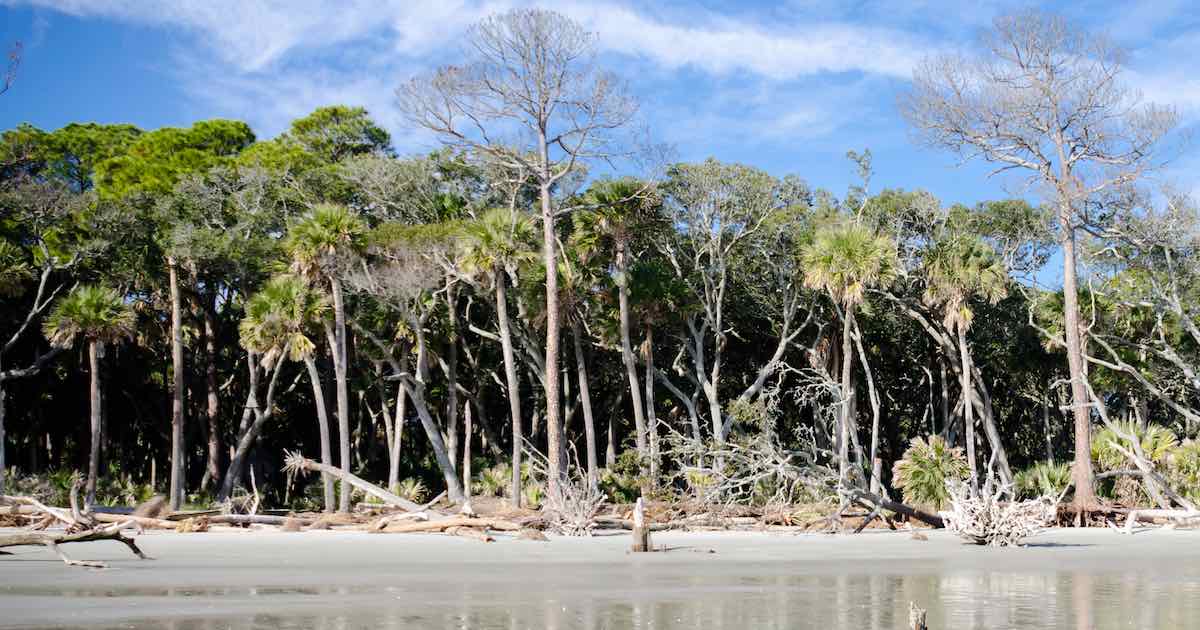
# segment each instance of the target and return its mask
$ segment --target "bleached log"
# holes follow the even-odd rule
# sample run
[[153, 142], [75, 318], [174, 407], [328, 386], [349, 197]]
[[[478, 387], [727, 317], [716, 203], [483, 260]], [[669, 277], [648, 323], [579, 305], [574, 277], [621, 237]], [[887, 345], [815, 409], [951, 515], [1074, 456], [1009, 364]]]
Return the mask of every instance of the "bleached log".
[[286, 457], [284, 470], [290, 474], [300, 473], [305, 471], [322, 473], [330, 475], [381, 500], [387, 504], [399, 507], [411, 512], [417, 512], [422, 511], [422, 506], [405, 499], [339, 468], [323, 464], [306, 458], [298, 452], [285, 453]]
[[54, 551], [64, 563], [70, 566], [82, 566], [100, 568], [107, 567], [103, 562], [73, 560], [64, 553], [59, 546], [70, 543], [113, 540], [123, 543], [139, 558], [145, 560], [150, 559], [138, 547], [133, 538], [124, 536], [121, 530], [136, 524], [135, 523], [117, 523], [108, 527], [75, 533], [23, 532], [8, 534], [0, 534], [0, 548], [16, 546], [44, 546]]
[[407, 533], [440, 532], [455, 527], [467, 527], [505, 531], [519, 531], [522, 527], [517, 523], [501, 519], [485, 518], [473, 518], [458, 516], [423, 522], [403, 523], [392, 523], [377, 532], [385, 533]]
[[1167, 518], [1182, 521], [1200, 519], [1200, 511], [1183, 509], [1179, 510], [1171, 509], [1136, 509], [1129, 512], [1126, 518], [1126, 523], [1123, 532], [1127, 534], [1133, 534], [1133, 528], [1140, 518], [1145, 518], [1149, 519], [1158, 518]]

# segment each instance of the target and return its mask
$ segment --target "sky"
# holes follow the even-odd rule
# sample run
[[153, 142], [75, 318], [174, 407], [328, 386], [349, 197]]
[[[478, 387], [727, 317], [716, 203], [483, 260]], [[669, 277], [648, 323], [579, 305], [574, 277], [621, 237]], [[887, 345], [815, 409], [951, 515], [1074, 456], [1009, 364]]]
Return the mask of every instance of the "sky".
[[[875, 158], [873, 188], [926, 189], [947, 204], [1030, 194], [1012, 180], [989, 178], [986, 164], [960, 164], [956, 156], [917, 145], [896, 109], [896, 98], [909, 84], [913, 67], [928, 55], [968, 48], [997, 15], [1023, 8], [1025, 4], [986, 0], [976, 2], [804, 0], [774, 2], [563, 0], [538, 3], [574, 18], [596, 34], [602, 65], [627, 79], [654, 140], [672, 146], [677, 159], [692, 161], [712, 157], [756, 166], [777, 175], [797, 174], [812, 186], [842, 194], [857, 175], [845, 152], [870, 148]], [[0, 0], [0, 46], [21, 40], [25, 54], [16, 83], [0, 100], [0, 130], [25, 122], [50, 130], [71, 122], [132, 123], [147, 129], [218, 117], [246, 120], [260, 138], [272, 137], [318, 106], [340, 103], [365, 106], [391, 133], [400, 154], [424, 152], [437, 146], [434, 138], [406, 126], [394, 104], [394, 88], [414, 75], [465, 59], [460, 40], [466, 28], [488, 14], [534, 3], [511, 0], [257, 0]], [[1193, 71], [1200, 43], [1200, 13], [1186, 1], [1132, 0], [1128, 2], [1075, 2], [1047, 7], [1092, 31], [1104, 32], [1130, 51], [1127, 80], [1149, 100], [1177, 106], [1186, 127], [1200, 123], [1200, 74]], [[1176, 161], [1163, 177], [1179, 189], [1200, 192], [1200, 147]]]

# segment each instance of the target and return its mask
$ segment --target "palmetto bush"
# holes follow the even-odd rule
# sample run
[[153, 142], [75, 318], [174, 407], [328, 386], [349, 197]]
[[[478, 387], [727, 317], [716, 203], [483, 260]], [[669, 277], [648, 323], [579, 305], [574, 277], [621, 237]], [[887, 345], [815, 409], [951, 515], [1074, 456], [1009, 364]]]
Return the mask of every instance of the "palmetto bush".
[[511, 465], [506, 463], [501, 463], [482, 469], [476, 477], [472, 487], [472, 493], [477, 496], [495, 497], [504, 495], [508, 488], [511, 478]]
[[1058, 497], [1071, 483], [1071, 468], [1069, 463], [1039, 462], [1027, 468], [1017, 472], [1014, 477], [1015, 492], [1020, 499], [1034, 499], [1045, 496]]
[[912, 440], [902, 459], [898, 460], [893, 466], [893, 486], [902, 490], [905, 503], [932, 510], [940, 510], [947, 504], [949, 497], [947, 481], [965, 481], [970, 473], [962, 448], [952, 448], [940, 436], [932, 436], [927, 440], [918, 436]]
[[1171, 451], [1167, 458], [1167, 477], [1172, 487], [1194, 503], [1200, 503], [1200, 442], [1192, 440], [1187, 440]]
[[[1171, 451], [1178, 445], [1178, 438], [1171, 430], [1161, 426], [1151, 425], [1144, 429], [1134, 422], [1115, 422], [1115, 426], [1122, 434], [1136, 436], [1146, 457], [1153, 463], [1157, 464], [1163, 462]], [[1118, 450], [1117, 446], [1132, 452], [1130, 441], [1122, 438], [1113, 429], [1106, 427], [1095, 434], [1092, 439], [1092, 458], [1101, 470], [1116, 470], [1130, 467], [1131, 463], [1126, 456]]]
[[414, 478], [406, 478], [398, 483], [395, 494], [400, 497], [415, 503], [420, 503], [428, 494], [428, 488], [421, 480]]

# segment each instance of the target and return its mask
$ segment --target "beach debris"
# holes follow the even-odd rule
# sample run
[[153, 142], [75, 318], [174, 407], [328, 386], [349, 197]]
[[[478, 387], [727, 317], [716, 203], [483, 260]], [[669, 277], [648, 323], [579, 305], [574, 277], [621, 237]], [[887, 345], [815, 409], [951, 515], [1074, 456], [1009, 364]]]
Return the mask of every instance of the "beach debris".
[[632, 542], [631, 551], [635, 553], [651, 552], [654, 551], [653, 545], [651, 540], [650, 529], [647, 525], [645, 518], [644, 501], [642, 497], [638, 497], [633, 514]]
[[306, 458], [298, 451], [285, 452], [285, 462], [284, 471], [291, 475], [302, 475], [307, 472], [317, 472], [329, 475], [346, 483], [378, 499], [387, 505], [396, 506], [412, 512], [422, 511], [422, 506], [407, 500], [374, 484], [368, 482], [346, 471]]
[[948, 482], [950, 509], [941, 513], [947, 529], [964, 539], [975, 544], [999, 547], [1020, 546], [1026, 538], [1039, 533], [1052, 524], [1056, 516], [1058, 500], [1052, 496], [1022, 501], [1012, 500], [1011, 488], [1005, 484], [992, 484], [991, 475], [982, 490], [977, 492], [968, 484], [957, 482]]
[[538, 530], [530, 528], [523, 528], [517, 532], [516, 538], [519, 540], [524, 540], [542, 542], [549, 542], [548, 537], [542, 532]]
[[1164, 518], [1169, 520], [1164, 528], [1172, 527], [1176, 524], [1183, 524], [1187, 521], [1200, 519], [1200, 511], [1185, 509], [1137, 509], [1129, 512], [1126, 518], [1125, 527], [1119, 531], [1128, 534], [1132, 534], [1137, 522], [1141, 519], [1151, 519]]
[[170, 512], [167, 500], [164, 495], [156, 495], [135, 507], [131, 515], [136, 517], [159, 518]]
[[909, 620], [909, 630], [928, 630], [927, 620], [927, 610], [920, 608], [914, 602], [910, 601]]

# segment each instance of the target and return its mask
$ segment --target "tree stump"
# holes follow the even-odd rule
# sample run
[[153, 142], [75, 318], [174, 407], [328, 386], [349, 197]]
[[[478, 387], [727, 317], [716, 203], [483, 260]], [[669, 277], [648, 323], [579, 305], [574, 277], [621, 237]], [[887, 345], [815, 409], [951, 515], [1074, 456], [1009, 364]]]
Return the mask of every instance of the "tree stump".
[[927, 613], [925, 609], [917, 607], [915, 603], [910, 601], [909, 630], [928, 630], [927, 622], [926, 621]]
[[633, 517], [633, 526], [632, 533], [633, 539], [631, 551], [635, 553], [650, 552], [654, 551], [651, 539], [650, 528], [645, 521], [643, 498], [639, 497], [635, 505]]

